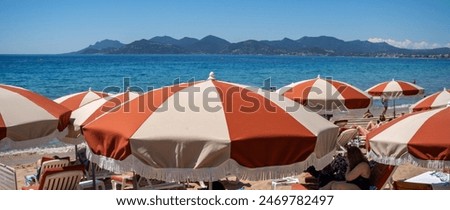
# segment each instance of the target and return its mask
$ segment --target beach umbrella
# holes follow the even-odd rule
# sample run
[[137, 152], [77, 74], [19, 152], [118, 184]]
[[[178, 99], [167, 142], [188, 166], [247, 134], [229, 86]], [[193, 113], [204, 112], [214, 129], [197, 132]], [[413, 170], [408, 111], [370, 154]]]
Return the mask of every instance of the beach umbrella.
[[450, 90], [446, 90], [444, 87], [443, 91], [438, 92], [426, 97], [414, 104], [410, 107], [410, 111], [413, 112], [417, 111], [433, 109], [437, 108], [444, 107], [449, 103], [450, 103]]
[[366, 90], [370, 95], [374, 96], [378, 96], [384, 99], [393, 99], [394, 113], [394, 117], [396, 116], [395, 109], [395, 99], [400, 97], [415, 96], [420, 95], [424, 93], [424, 88], [421, 87], [415, 84], [403, 81], [396, 81], [393, 79], [392, 81], [388, 81], [380, 83]]
[[348, 109], [357, 109], [368, 108], [371, 104], [371, 96], [357, 88], [347, 83], [327, 78], [324, 79], [319, 76], [317, 78], [296, 82], [279, 89], [277, 92], [282, 95], [310, 108], [311, 110], [315, 111], [324, 112], [331, 111], [335, 109], [347, 110]]
[[[62, 133], [58, 137], [59, 140], [70, 144], [75, 144], [75, 155], [78, 159], [77, 145], [82, 143], [85, 141], [80, 129], [81, 127], [94, 120], [98, 117], [104, 114], [115, 110], [124, 103], [137, 97], [140, 94], [133, 92], [127, 91], [110, 96], [106, 96], [95, 100], [80, 107], [73, 111], [71, 115], [71, 120], [67, 128], [67, 132]], [[95, 188], [96, 182], [95, 178], [94, 178], [92, 184]], [[95, 174], [95, 170], [92, 170], [92, 177], [96, 176]], [[98, 166], [91, 165], [92, 169]]]
[[450, 107], [448, 107], [419, 112], [411, 113], [398, 118], [368, 133], [367, 138], [369, 149], [369, 156], [378, 162], [391, 165], [399, 165], [405, 163], [410, 163], [429, 168], [441, 168], [445, 165], [449, 165], [450, 157], [450, 132], [448, 132], [450, 121]]
[[4, 151], [12, 149], [19, 149], [41, 145], [53, 139], [57, 133], [64, 130], [68, 124], [71, 111], [68, 109], [43, 96], [25, 89], [18, 87], [6, 85], [0, 85], [0, 150]]
[[[79, 92], [63, 96], [54, 100], [56, 103], [60, 104], [73, 111], [83, 106], [101, 98], [107, 97], [108, 94], [101, 92], [97, 91], [93, 91], [90, 87], [87, 91]], [[75, 144], [75, 156], [78, 160], [77, 151], [77, 145], [83, 142], [82, 138], [72, 138], [70, 137], [78, 136], [80, 132], [74, 131], [73, 124], [73, 117], [71, 117], [71, 121], [67, 127], [66, 132], [60, 133], [57, 137], [60, 141], [71, 144]]]
[[96, 91], [92, 91], [90, 87], [89, 90], [64, 96], [61, 97], [54, 100], [56, 102], [64, 106], [73, 111], [74, 110], [91, 102], [104, 97], [108, 96], [108, 94], [103, 92]]
[[301, 173], [310, 165], [322, 168], [331, 162], [335, 149], [338, 127], [314, 113], [308, 111], [302, 106], [275, 93], [228, 82], [215, 80], [212, 73], [208, 80], [176, 85], [150, 91], [128, 102], [128, 111], [122, 105], [118, 110], [103, 115], [82, 128], [88, 147], [89, 159], [104, 168], [115, 172], [134, 171], [144, 177], [168, 181], [192, 181], [217, 180], [231, 174], [243, 179], [256, 180], [279, 178]]
[[133, 99], [139, 96], [139, 93], [131, 92], [127, 90], [126, 92], [120, 93], [113, 95], [100, 98], [74, 110], [71, 114], [71, 121], [67, 128], [67, 132], [61, 133], [58, 137], [58, 139], [66, 143], [75, 144], [79, 144], [84, 142], [84, 138], [81, 134], [80, 127], [85, 125], [105, 113], [112, 111], [119, 106], [121, 106], [123, 103]]

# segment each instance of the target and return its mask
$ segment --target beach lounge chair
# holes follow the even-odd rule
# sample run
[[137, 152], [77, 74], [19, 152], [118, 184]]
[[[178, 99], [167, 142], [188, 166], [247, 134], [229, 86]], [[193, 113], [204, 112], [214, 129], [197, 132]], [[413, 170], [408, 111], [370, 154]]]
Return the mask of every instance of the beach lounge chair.
[[309, 190], [308, 187], [303, 184], [297, 183], [291, 185], [291, 190]]
[[[183, 183], [175, 182], [165, 182], [156, 184], [152, 184], [152, 181], [144, 177], [139, 177], [137, 181], [137, 189], [140, 190], [159, 190], [168, 189], [185, 188], [185, 185]], [[125, 174], [123, 175], [115, 175], [111, 176], [111, 182], [113, 191], [114, 190], [118, 190], [118, 189], [122, 190], [127, 189], [134, 189], [133, 180], [133, 175]]]
[[383, 187], [387, 184], [391, 185], [391, 178], [395, 170], [395, 166], [382, 164], [380, 163], [376, 163], [371, 169], [370, 181], [372, 186], [372, 189], [381, 190], [385, 188]]
[[22, 187], [22, 190], [74, 190], [79, 189], [79, 183], [84, 174], [84, 166], [80, 165], [74, 165], [76, 166], [71, 166], [52, 168], [46, 170], [42, 175], [37, 185]]
[[31, 175], [25, 176], [26, 183], [29, 184], [37, 183], [39, 181], [40, 177], [47, 169], [60, 167], [64, 167], [69, 165], [71, 159], [67, 158], [55, 159], [47, 157], [42, 157], [41, 160], [40, 173]]
[[0, 163], [0, 190], [17, 190], [17, 184], [16, 173], [15, 169], [9, 166]]
[[338, 120], [334, 121], [334, 124], [338, 126], [339, 127], [345, 127], [347, 125], [348, 121], [349, 120], [344, 119], [342, 120]]
[[341, 153], [345, 153], [347, 152], [346, 147], [351, 140], [357, 135], [357, 130], [352, 128], [353, 129], [349, 129], [345, 130], [341, 133], [339, 135], [337, 139], [337, 151]]
[[[151, 180], [147, 180], [147, 185], [141, 186], [138, 184], [138, 189], [141, 190], [157, 190], [174, 189], [180, 189], [180, 188], [184, 189], [185, 187], [186, 186], [182, 183], [178, 182], [165, 182], [156, 184], [152, 184]], [[141, 182], [137, 182], [139, 183]]]
[[119, 175], [112, 175], [111, 177], [111, 181], [112, 189], [115, 190], [122, 190], [130, 188], [134, 188], [133, 181], [133, 175], [131, 174], [123, 174]]
[[56, 159], [52, 160], [49, 160], [42, 163], [41, 168], [41, 174], [45, 173], [46, 170], [53, 168], [64, 167], [69, 165], [69, 160], [65, 159]]
[[398, 181], [394, 181], [393, 186], [394, 190], [433, 190], [432, 186], [430, 184], [418, 183], [406, 182], [403, 180], [396, 180]]
[[275, 190], [277, 185], [289, 185], [299, 183], [299, 179], [296, 177], [283, 177], [285, 178], [277, 179], [272, 180], [272, 185], [271, 189], [274, 190]]
[[100, 180], [96, 180], [95, 183], [95, 188], [93, 187], [94, 183], [92, 179], [88, 180], [80, 181], [79, 184], [79, 188], [77, 189], [83, 190], [90, 189], [101, 190], [105, 190], [106, 188], [104, 182], [105, 181]]

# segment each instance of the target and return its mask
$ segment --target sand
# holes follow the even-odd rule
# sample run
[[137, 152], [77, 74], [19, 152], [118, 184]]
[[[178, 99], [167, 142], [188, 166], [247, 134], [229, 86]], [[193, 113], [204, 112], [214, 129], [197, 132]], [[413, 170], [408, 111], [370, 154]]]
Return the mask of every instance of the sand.
[[[230, 176], [225, 179], [220, 180], [224, 185], [226, 189], [231, 190], [243, 189], [248, 190], [271, 190], [271, 180], [259, 181], [237, 180], [236, 182], [236, 177]], [[420, 174], [424, 172], [429, 170], [429, 169], [418, 167], [411, 165], [403, 165], [399, 166], [392, 176], [393, 180], [397, 180], [406, 179]], [[36, 163], [35, 162], [31, 163], [27, 163], [12, 165], [16, 170], [18, 184], [18, 188], [21, 189], [21, 187], [25, 185], [24, 178], [27, 175], [34, 174], [36, 171]], [[186, 189], [191, 190], [195, 190], [201, 188], [198, 182], [192, 182], [194, 183], [189, 183]], [[275, 190], [288, 190], [292, 187], [289, 185], [277, 185]], [[297, 176], [297, 177], [301, 183], [305, 183], [305, 177], [309, 175], [307, 173], [303, 173]], [[105, 179], [107, 189], [111, 189], [109, 181]], [[0, 162], [3, 161], [4, 158], [0, 158]], [[389, 188], [389, 186], [385, 186], [385, 190]], [[59, 155], [64, 156], [64, 154], [58, 153]], [[27, 156], [25, 153], [21, 155]]]
[[62, 157], [70, 156], [71, 160], [75, 160], [74, 144], [69, 146], [56, 148], [35, 148], [19, 152], [13, 152], [10, 154], [0, 154], [0, 163], [13, 167], [16, 171], [16, 175], [18, 184], [18, 189], [25, 185], [25, 181], [24, 177], [27, 175], [35, 174], [37, 166], [36, 162], [43, 156], [51, 157], [55, 155]]

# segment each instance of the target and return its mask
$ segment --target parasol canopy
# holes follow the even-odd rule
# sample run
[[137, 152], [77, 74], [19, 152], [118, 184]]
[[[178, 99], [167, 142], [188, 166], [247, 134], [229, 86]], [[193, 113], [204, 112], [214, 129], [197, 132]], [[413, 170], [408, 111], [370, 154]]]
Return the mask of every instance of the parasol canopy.
[[209, 80], [165, 87], [147, 92], [128, 102], [128, 111], [123, 106], [114, 112], [103, 115], [82, 128], [90, 153], [90, 159], [102, 167], [116, 172], [133, 171], [145, 177], [169, 181], [192, 181], [215, 180], [222, 178], [229, 174], [233, 174], [240, 178], [255, 180], [278, 178], [288, 175], [299, 174], [310, 165], [322, 168], [331, 162], [335, 147], [338, 127], [293, 101], [284, 99], [274, 92], [269, 92], [237, 84], [216, 80], [211, 72]]
[[411, 163], [429, 168], [442, 168], [444, 164], [448, 166], [450, 159], [450, 133], [448, 130], [450, 123], [450, 107], [437, 109], [421, 112], [417, 112], [400, 117], [368, 133], [367, 138], [370, 148], [369, 155], [375, 160], [382, 163], [393, 165], [399, 165], [405, 163]]
[[70, 110], [41, 95], [25, 89], [18, 87], [0, 84], [0, 150], [4, 151], [12, 149], [19, 149], [36, 146], [47, 142], [56, 137], [56, 134], [64, 130], [68, 125], [71, 112]]

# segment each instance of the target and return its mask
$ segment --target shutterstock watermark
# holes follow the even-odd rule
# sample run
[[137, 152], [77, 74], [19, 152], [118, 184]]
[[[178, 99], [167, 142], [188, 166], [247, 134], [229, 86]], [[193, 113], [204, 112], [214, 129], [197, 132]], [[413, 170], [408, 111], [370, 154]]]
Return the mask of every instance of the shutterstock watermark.
[[[111, 95], [118, 94], [128, 94], [120, 92], [126, 91], [139, 94], [139, 96], [129, 101], [125, 96], [121, 97], [110, 97], [108, 103], [102, 107], [102, 111], [107, 112], [113, 112], [119, 110], [126, 112], [134, 111], [141, 112], [164, 112], [173, 109], [178, 112], [224, 112], [231, 113], [236, 111], [249, 114], [262, 111], [271, 113], [275, 113], [284, 110], [288, 112], [294, 112], [307, 106], [306, 110], [311, 112], [326, 111], [334, 109], [340, 109], [340, 111], [347, 111], [341, 99], [339, 101], [340, 93], [344, 92], [347, 86], [343, 86], [333, 87], [332, 84], [326, 83], [325, 88], [321, 88], [313, 86], [305, 89], [299, 93], [295, 92], [289, 87], [284, 87], [277, 91], [270, 78], [264, 80], [261, 87], [255, 87], [236, 85], [231, 83], [213, 80], [197, 81], [193, 78], [186, 82], [182, 83], [179, 78], [173, 80], [172, 85], [159, 88], [132, 86], [130, 78], [123, 78], [123, 82], [122, 87], [116, 86], [107, 86], [102, 91]], [[303, 97], [310, 95], [322, 95], [323, 100], [309, 100]], [[282, 95], [291, 95], [290, 99]]]

